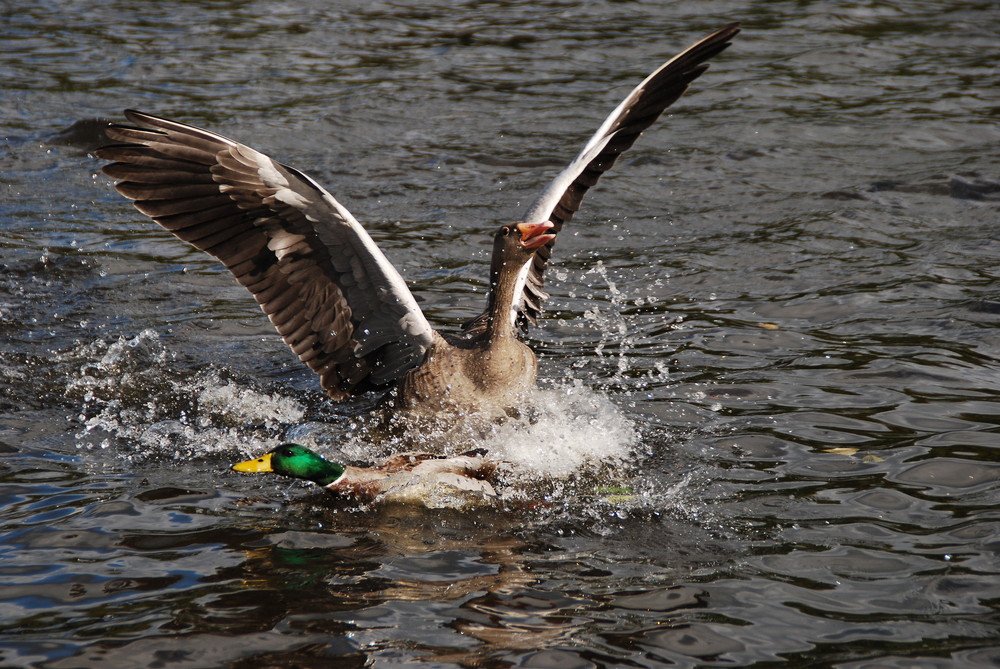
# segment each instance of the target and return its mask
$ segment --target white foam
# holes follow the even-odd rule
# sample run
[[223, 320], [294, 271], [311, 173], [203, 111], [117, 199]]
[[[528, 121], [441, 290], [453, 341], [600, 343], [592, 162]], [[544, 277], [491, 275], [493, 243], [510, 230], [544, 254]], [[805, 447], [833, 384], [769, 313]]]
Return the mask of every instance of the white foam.
[[286, 425], [298, 423], [303, 419], [305, 412], [300, 403], [276, 393], [265, 394], [240, 386], [233, 382], [220, 382], [218, 377], [211, 374], [201, 381], [204, 385], [197, 397], [198, 406], [205, 411], [218, 416], [224, 416], [227, 420], [242, 424], [249, 423], [262, 425], [269, 429], [275, 429]]
[[492, 457], [511, 463], [518, 472], [546, 477], [563, 478], [583, 470], [627, 461], [639, 445], [639, 436], [632, 422], [605, 396], [576, 381], [561, 387], [536, 391], [531, 401], [540, 410], [528, 418], [509, 422], [497, 427], [482, 445]]

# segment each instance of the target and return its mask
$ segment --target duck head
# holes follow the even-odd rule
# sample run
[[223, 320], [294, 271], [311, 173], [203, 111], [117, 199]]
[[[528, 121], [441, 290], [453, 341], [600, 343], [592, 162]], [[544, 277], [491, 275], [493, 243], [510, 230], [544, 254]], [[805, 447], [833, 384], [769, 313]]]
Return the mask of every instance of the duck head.
[[310, 480], [322, 486], [330, 485], [340, 479], [346, 469], [343, 465], [326, 460], [309, 448], [293, 443], [284, 443], [259, 458], [238, 463], [232, 466], [233, 471], [248, 473], [261, 473], [270, 472], [285, 476]]

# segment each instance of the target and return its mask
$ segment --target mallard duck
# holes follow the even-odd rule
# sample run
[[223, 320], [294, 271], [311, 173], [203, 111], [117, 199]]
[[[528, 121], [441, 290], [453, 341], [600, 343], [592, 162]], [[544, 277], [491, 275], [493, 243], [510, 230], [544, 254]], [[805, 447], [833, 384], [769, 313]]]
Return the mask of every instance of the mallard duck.
[[111, 125], [105, 132], [116, 144], [97, 150], [98, 157], [113, 161], [103, 171], [119, 181], [115, 187], [141, 211], [177, 237], [218, 258], [253, 295], [287, 344], [317, 374], [330, 397], [338, 401], [367, 391], [390, 391], [389, 409], [433, 416], [443, 413], [501, 414], [513, 408], [535, 384], [538, 365], [533, 351], [518, 338], [519, 330], [535, 323], [545, 297], [543, 279], [558, 233], [577, 211], [586, 192], [708, 66], [705, 62], [727, 48], [740, 27], [731, 23], [699, 41], [648, 75], [611, 113], [579, 153], [529, 207], [522, 222], [502, 225], [495, 234], [486, 309], [457, 335], [441, 334], [431, 326], [402, 278], [357, 220], [312, 178], [249, 147], [204, 129], [132, 110], [124, 114], [135, 126]]
[[498, 464], [485, 458], [481, 453], [473, 452], [447, 457], [442, 457], [421, 453], [395, 455], [374, 468], [357, 467], [329, 461], [305, 446], [293, 443], [284, 443], [260, 457], [235, 464], [233, 470], [246, 473], [272, 473], [311, 481], [335, 494], [364, 502], [416, 502], [429, 506], [461, 507], [496, 499], [497, 493], [489, 480], [496, 472]]

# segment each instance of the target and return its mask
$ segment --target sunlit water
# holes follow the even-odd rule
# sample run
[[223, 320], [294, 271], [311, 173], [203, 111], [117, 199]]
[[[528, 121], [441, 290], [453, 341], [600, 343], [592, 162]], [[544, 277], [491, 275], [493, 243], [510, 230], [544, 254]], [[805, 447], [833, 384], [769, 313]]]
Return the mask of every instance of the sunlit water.
[[[996, 90], [1000, 13], [993, 2], [305, 3], [99, 3], [11, 4], [2, 19], [0, 187], [0, 499], [0, 664], [39, 667], [483, 666], [490, 667], [695, 666], [998, 667], [1000, 579], [1000, 115]], [[524, 418], [473, 438], [507, 462], [500, 504], [476, 512], [341, 503], [300, 482], [237, 475], [227, 465], [291, 438], [359, 463], [379, 458], [400, 445], [368, 438], [365, 415], [373, 399], [333, 406], [226, 272], [149, 223], [118, 196], [89, 153], [105, 120], [129, 106], [215, 129], [311, 173], [353, 211], [403, 273], [436, 326], [456, 328], [483, 307], [491, 230], [518, 215], [634, 82], [695, 38], [730, 20], [743, 20], [745, 32], [590, 195], [558, 244], [545, 317], [528, 339], [541, 358], [541, 390]]]

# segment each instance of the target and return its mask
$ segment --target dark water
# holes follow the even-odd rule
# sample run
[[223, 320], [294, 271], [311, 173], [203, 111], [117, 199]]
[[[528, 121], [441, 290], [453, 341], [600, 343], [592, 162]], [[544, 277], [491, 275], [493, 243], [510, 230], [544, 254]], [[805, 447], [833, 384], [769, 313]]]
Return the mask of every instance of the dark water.
[[[301, 2], [124, 2], [5, 3], [0, 31], [0, 166], [0, 467], [0, 661], [3, 666], [293, 667], [425, 665], [439, 667], [747, 666], [916, 667], [1000, 666], [1000, 11], [994, 2]], [[529, 339], [542, 357], [541, 419], [494, 434], [487, 445], [516, 464], [502, 507], [478, 512], [339, 505], [301, 483], [238, 476], [226, 466], [283, 438], [299, 438], [363, 462], [391, 447], [359, 441], [354, 429], [367, 404], [330, 405], [241, 289], [213, 262], [156, 229], [117, 196], [90, 155], [100, 122], [133, 107], [215, 129], [310, 172], [355, 213], [403, 273], [437, 325], [456, 325], [481, 309], [490, 230], [516, 217], [635, 81], [695, 38], [732, 19], [745, 23], [737, 42], [595, 190], [558, 245], [546, 318]]]

